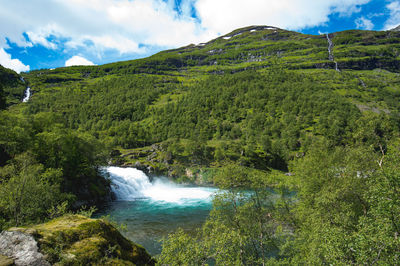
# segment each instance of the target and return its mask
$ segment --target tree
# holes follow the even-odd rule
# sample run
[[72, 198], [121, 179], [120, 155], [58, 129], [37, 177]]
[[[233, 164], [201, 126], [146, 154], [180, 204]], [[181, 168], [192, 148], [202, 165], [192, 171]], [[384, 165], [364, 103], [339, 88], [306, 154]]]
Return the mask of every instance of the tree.
[[400, 259], [400, 166], [400, 153], [393, 148], [387, 155], [383, 154], [382, 163], [377, 172], [373, 173], [368, 179], [368, 189], [365, 194], [366, 200], [368, 204], [368, 212], [360, 219], [357, 230], [358, 231], [354, 238], [355, 246], [355, 259], [366, 264], [396, 265]]
[[0, 83], [0, 110], [2, 110], [6, 108], [6, 100], [3, 88], [3, 87]]
[[0, 169], [1, 178], [0, 189], [0, 212], [10, 220], [10, 225], [18, 226], [25, 223], [43, 221], [48, 215], [48, 210], [67, 198], [67, 195], [60, 193], [60, 181], [62, 173], [59, 169], [44, 169], [43, 165], [36, 163], [32, 156], [28, 153], [24, 153], [15, 157], [12, 163]]
[[71, 130], [61, 129], [57, 128], [51, 131], [45, 131], [36, 135], [34, 151], [37, 158], [46, 168], [51, 168], [62, 169], [62, 191], [68, 193], [72, 193], [82, 200], [94, 203], [104, 200], [109, 192], [109, 182], [100, 175], [99, 167], [104, 164], [106, 151], [100, 143], [93, 137], [87, 134], [80, 134]]
[[379, 156], [374, 151], [373, 147], [337, 147], [330, 150], [325, 144], [318, 144], [313, 147], [307, 156], [299, 161], [295, 168], [297, 183], [298, 202], [292, 210], [297, 223], [295, 230], [295, 237], [292, 243], [292, 264], [371, 264], [394, 265], [398, 259], [400, 244], [398, 239], [399, 199], [399, 193], [400, 181], [398, 173], [398, 155], [394, 157]]

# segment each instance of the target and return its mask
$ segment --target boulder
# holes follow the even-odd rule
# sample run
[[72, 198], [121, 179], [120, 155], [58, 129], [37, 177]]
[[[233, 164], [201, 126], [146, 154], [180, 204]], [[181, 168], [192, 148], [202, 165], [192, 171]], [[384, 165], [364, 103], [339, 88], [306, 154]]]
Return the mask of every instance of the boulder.
[[50, 263], [45, 260], [43, 254], [38, 251], [38, 244], [32, 235], [21, 232], [15, 231], [3, 231], [0, 235], [0, 254], [7, 256], [2, 258], [5, 260], [4, 265], [13, 265], [11, 264], [6, 264], [10, 262], [6, 257], [11, 258], [14, 260], [15, 265], [25, 265], [50, 266]]

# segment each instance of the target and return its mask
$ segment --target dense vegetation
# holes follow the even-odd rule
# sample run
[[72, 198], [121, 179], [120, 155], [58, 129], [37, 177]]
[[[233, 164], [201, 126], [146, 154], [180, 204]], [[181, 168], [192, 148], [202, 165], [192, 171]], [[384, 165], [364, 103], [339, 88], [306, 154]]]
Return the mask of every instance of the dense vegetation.
[[[227, 165], [215, 179], [216, 183], [225, 190], [214, 199], [214, 207], [204, 226], [193, 236], [181, 230], [164, 240], [162, 253], [159, 259], [160, 264], [202, 265], [213, 261], [218, 265], [325, 265], [329, 264], [342, 265], [376, 265], [397, 265], [399, 260], [400, 242], [398, 238], [399, 228], [400, 201], [399, 192], [400, 178], [398, 170], [399, 160], [399, 150], [378, 157], [371, 149], [342, 147], [330, 149], [323, 143], [318, 143], [310, 150], [308, 155], [294, 164], [296, 175], [292, 177], [282, 177], [249, 169], [235, 165]], [[273, 185], [274, 191], [266, 190]]]
[[6, 228], [12, 225], [19, 225], [34, 222], [44, 221], [52, 215], [52, 210], [60, 206], [66, 206], [70, 209], [78, 208], [82, 205], [92, 205], [106, 200], [109, 196], [109, 182], [100, 176], [100, 166], [105, 164], [105, 151], [102, 144], [95, 138], [89, 134], [75, 131], [66, 127], [61, 116], [50, 112], [42, 112], [35, 114], [27, 114], [12, 106], [9, 110], [0, 112], [0, 153], [0, 208], [0, 228]]
[[[73, 131], [56, 122], [56, 116], [49, 113], [42, 113], [32, 116], [25, 116], [1, 112], [0, 117], [1, 124], [0, 143], [2, 150], [2, 159], [7, 158], [7, 162], [2, 162], [0, 186], [0, 210], [1, 214], [0, 225], [4, 226], [13, 225], [19, 225], [29, 222], [43, 221], [51, 214], [50, 209], [67, 202], [71, 209], [82, 204], [92, 204], [106, 200], [109, 193], [109, 182], [100, 176], [99, 169], [105, 163], [103, 147], [95, 138], [87, 134]], [[76, 205], [76, 200], [82, 201]]]
[[[164, 240], [164, 249], [159, 259], [161, 263], [194, 265], [211, 262], [219, 264], [396, 264], [400, 253], [399, 226], [399, 135], [400, 81], [399, 70], [400, 32], [347, 31], [329, 34], [334, 44], [333, 59], [329, 61], [326, 36], [312, 36], [261, 26], [241, 29], [207, 43], [163, 52], [148, 58], [99, 66], [61, 68], [53, 70], [39, 70], [21, 74], [24, 79], [8, 70], [1, 69], [0, 107], [8, 109], [0, 112], [0, 197], [1, 227], [47, 220], [61, 206], [72, 208], [84, 204], [92, 204], [108, 197], [109, 184], [100, 174], [100, 167], [109, 160], [124, 165], [142, 164], [184, 181], [189, 168], [205, 182], [212, 182], [224, 190], [215, 198], [213, 211], [201, 230], [193, 236], [180, 231]], [[21, 86], [30, 86], [33, 94], [28, 103], [14, 104], [22, 98]], [[336, 61], [340, 71], [334, 70]]]
[[5, 109], [6, 105], [10, 105], [19, 103], [23, 96], [26, 87], [24, 84], [24, 80], [15, 72], [0, 65], [0, 109]]

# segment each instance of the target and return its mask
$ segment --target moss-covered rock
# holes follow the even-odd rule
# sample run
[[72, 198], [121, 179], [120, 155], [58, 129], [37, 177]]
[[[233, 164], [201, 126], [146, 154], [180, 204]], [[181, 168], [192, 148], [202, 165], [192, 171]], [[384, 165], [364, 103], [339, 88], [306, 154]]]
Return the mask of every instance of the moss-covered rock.
[[46, 259], [52, 264], [61, 265], [153, 265], [156, 263], [143, 247], [133, 243], [121, 235], [117, 229], [107, 221], [100, 219], [92, 219], [78, 215], [67, 215], [42, 224], [21, 228], [12, 228], [11, 231], [19, 231], [33, 235], [38, 242], [40, 251], [44, 254]]

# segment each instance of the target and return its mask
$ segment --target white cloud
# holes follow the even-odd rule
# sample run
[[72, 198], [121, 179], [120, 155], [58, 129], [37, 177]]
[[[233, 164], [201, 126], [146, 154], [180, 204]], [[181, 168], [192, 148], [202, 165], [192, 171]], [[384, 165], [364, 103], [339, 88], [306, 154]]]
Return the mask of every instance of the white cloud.
[[374, 25], [371, 20], [364, 17], [360, 17], [355, 20], [356, 27], [360, 29], [371, 30], [374, 28]]
[[57, 25], [56, 25], [49, 24], [44, 27], [34, 32], [32, 31], [27, 31], [26, 34], [28, 37], [31, 44], [30, 46], [33, 46], [33, 44], [38, 44], [43, 46], [49, 49], [53, 49], [53, 50], [57, 48], [56, 44], [48, 40], [48, 38], [52, 35], [57, 35], [58, 28]]
[[390, 12], [390, 16], [388, 20], [386, 22], [384, 28], [386, 30], [392, 29], [400, 25], [400, 2], [395, 0], [396, 1], [391, 1], [390, 3], [386, 5], [386, 7]]
[[119, 51], [121, 54], [126, 53], [142, 53], [146, 50], [139, 48], [139, 47], [138, 43], [130, 39], [123, 36], [118, 36], [120, 35], [112, 36], [106, 35], [104, 36], [97, 36], [89, 37], [89, 39], [99, 44], [103, 47], [111, 49], [115, 49]]
[[[28, 47], [39, 44], [55, 50], [57, 43], [49, 41], [49, 36], [54, 36], [68, 41], [67, 49], [86, 48], [88, 53], [97, 54], [107, 49], [115, 50], [121, 53], [146, 53], [145, 49], [141, 48], [140, 44], [150, 46], [173, 47], [185, 45], [191, 42], [201, 42], [217, 36], [215, 33], [211, 34], [206, 29], [202, 29], [200, 24], [190, 16], [191, 8], [195, 0], [183, 0], [179, 13], [175, 9], [175, 1], [165, 2], [161, 0], [61, 0], [16, 0], [10, 1], [0, 0], [2, 8], [0, 10], [0, 47], [7, 47], [7, 40], [21, 47]], [[23, 37], [25, 32], [28, 38]], [[94, 51], [90, 45], [98, 51]]]
[[94, 63], [81, 56], [73, 56], [65, 62], [65, 65], [66, 67], [71, 66], [88, 65], [95, 65]]
[[367, 16], [368, 19], [371, 19], [377, 17], [381, 17], [385, 15], [386, 14], [382, 12], [380, 13], [369, 13]]
[[200, 42], [216, 36], [216, 34], [211, 34], [206, 31], [201, 29], [199, 24], [192, 18], [188, 16], [187, 6], [183, 12], [185, 14], [181, 17], [173, 8], [171, 1], [166, 3], [160, 0], [142, 0], [128, 1], [124, 0], [117, 2], [112, 2], [107, 9], [107, 14], [110, 20], [115, 24], [119, 25], [127, 32], [137, 37], [143, 43], [150, 45], [166, 46], [168, 47], [184, 45], [194, 42]]
[[81, 36], [66, 42], [65, 46], [70, 49], [75, 49], [82, 48], [82, 46], [85, 46], [85, 42], [89, 42], [92, 43], [88, 46], [94, 46], [93, 48], [99, 52], [102, 52], [107, 49], [113, 49], [117, 50], [120, 54], [129, 53], [139, 53], [137, 54], [143, 53], [147, 50], [138, 46], [140, 45], [133, 40], [126, 37], [116, 34], [114, 36], [108, 35], [101, 35], [97, 36], [93, 35], [87, 35]]
[[249, 0], [245, 1], [239, 0], [198, 0], [196, 3], [196, 9], [202, 21], [202, 26], [209, 29], [212, 29], [220, 33], [225, 33], [234, 29], [248, 25], [270, 25], [282, 28], [295, 30], [325, 24], [329, 19], [329, 15], [333, 13], [339, 13], [340, 15], [347, 16], [360, 11], [360, 5], [368, 3], [371, 0], [299, 0], [295, 1], [291, 0], [268, 1], [262, 0]]
[[0, 48], [0, 65], [2, 65], [2, 66], [13, 70], [17, 72], [18, 73], [28, 71], [30, 70], [30, 66], [28, 65], [24, 65], [20, 60], [16, 59], [11, 59], [11, 55], [7, 53], [4, 49]]

